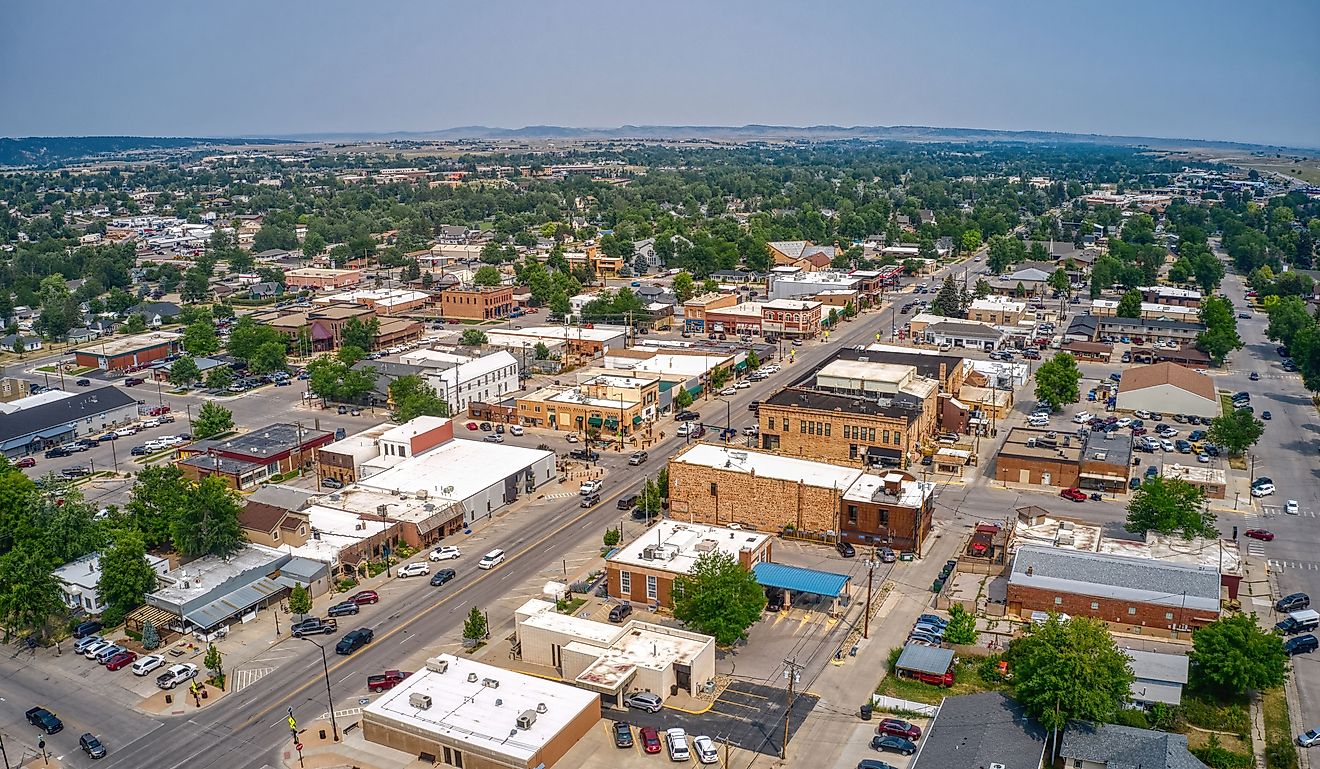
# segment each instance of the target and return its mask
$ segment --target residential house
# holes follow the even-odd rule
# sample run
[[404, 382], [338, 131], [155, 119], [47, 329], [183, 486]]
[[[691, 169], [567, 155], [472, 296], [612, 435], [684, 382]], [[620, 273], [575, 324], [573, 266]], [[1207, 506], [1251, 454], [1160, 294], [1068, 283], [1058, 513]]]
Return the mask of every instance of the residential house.
[[1066, 769], [1209, 769], [1189, 751], [1187, 735], [1109, 724], [1094, 724], [1072, 721], [1065, 730], [1057, 755]]

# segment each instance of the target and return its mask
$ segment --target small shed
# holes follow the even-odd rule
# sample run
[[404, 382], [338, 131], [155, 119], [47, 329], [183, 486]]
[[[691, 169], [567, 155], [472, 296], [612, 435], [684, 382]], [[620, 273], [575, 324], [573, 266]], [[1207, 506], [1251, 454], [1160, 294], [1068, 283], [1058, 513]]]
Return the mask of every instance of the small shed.
[[910, 643], [904, 647], [895, 665], [896, 674], [919, 678], [942, 677], [949, 673], [954, 659], [954, 651], [950, 649], [934, 647]]

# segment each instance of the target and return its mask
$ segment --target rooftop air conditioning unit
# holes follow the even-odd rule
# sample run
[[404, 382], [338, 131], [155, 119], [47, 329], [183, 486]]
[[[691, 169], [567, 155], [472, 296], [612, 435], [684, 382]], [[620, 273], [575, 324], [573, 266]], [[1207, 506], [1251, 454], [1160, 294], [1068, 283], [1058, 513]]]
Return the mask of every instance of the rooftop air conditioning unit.
[[516, 721], [518, 729], [526, 730], [530, 729], [536, 720], [537, 712], [533, 710], [526, 710], [517, 717]]
[[432, 661], [428, 667], [434, 672], [438, 674], [443, 674], [447, 672], [449, 665], [449, 660], [445, 659], [437, 659]]
[[494, 689], [499, 687], [499, 681], [496, 679], [490, 678], [486, 678], [482, 680], [482, 686], [485, 687]]
[[641, 555], [644, 560], [655, 560], [657, 556], [657, 546], [648, 546], [644, 547]]
[[426, 710], [430, 708], [432, 704], [432, 698], [428, 695], [421, 693], [415, 692], [410, 694], [409, 699], [409, 705], [414, 708], [420, 710]]
[[428, 496], [428, 492], [423, 489], [416, 491], [416, 497], [421, 500], [425, 500]]

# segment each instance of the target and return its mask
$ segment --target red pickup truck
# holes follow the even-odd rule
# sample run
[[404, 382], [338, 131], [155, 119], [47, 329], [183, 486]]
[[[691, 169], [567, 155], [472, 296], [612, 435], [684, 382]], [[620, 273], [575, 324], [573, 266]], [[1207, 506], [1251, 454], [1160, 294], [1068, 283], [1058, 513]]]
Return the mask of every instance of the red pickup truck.
[[375, 675], [369, 675], [367, 678], [367, 685], [370, 692], [377, 693], [391, 689], [408, 677], [412, 673], [396, 670], [388, 670], [381, 674]]

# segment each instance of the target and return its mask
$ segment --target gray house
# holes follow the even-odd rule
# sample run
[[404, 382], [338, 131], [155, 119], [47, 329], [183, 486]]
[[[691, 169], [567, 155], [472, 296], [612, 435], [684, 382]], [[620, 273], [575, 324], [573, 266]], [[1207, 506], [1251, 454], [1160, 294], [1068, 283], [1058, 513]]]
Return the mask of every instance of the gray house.
[[919, 750], [912, 765], [914, 769], [985, 769], [994, 765], [1005, 769], [1038, 769], [1044, 756], [1046, 731], [1039, 723], [1027, 715], [1020, 703], [997, 691], [945, 698], [919, 745]]
[[1058, 754], [1067, 769], [1207, 769], [1206, 765], [1189, 752], [1187, 745], [1187, 736], [1117, 725], [1090, 724], [1074, 722], [1066, 728]]

